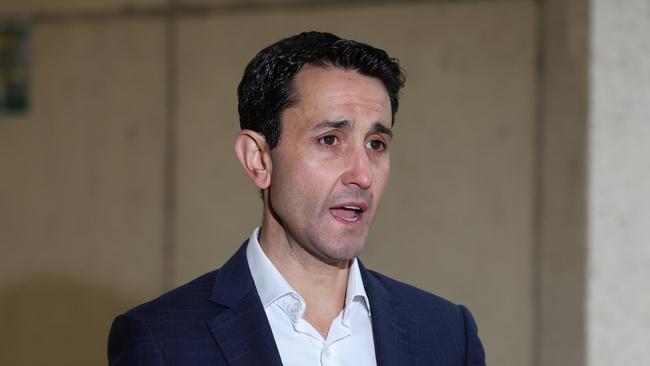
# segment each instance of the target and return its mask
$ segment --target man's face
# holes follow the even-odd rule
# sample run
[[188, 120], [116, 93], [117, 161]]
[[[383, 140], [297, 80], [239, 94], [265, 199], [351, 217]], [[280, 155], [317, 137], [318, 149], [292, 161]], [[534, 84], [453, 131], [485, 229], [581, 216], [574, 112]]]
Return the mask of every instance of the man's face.
[[335, 263], [353, 258], [363, 247], [379, 205], [380, 199], [389, 175], [389, 147], [391, 140], [391, 106], [387, 92], [381, 80], [333, 67], [325, 68], [307, 66], [295, 76], [295, 90], [299, 99], [296, 105], [283, 111], [280, 143], [271, 152], [272, 166], [268, 208], [282, 227], [290, 242], [294, 242], [319, 259], [329, 263]]

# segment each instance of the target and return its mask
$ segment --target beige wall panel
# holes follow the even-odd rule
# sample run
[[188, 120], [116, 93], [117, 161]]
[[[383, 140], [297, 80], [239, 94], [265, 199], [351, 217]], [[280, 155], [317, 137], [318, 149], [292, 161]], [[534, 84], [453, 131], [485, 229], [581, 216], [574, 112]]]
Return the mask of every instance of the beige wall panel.
[[107, 21], [95, 24], [78, 23], [36, 26], [32, 34], [32, 87], [33, 105], [28, 116], [0, 119], [0, 247], [0, 365], [105, 365], [106, 339], [111, 320], [119, 312], [158, 293], [161, 287], [162, 233], [162, 133], [164, 104], [163, 27], [161, 22]]
[[61, 12], [99, 10], [112, 10], [142, 8], [165, 4], [167, 0], [3, 0], [0, 4], [0, 15], [7, 14], [43, 12]]
[[[286, 9], [307, 8], [316, 6], [320, 9], [322, 7], [331, 7], [332, 2], [334, 6], [340, 6], [341, 4], [340, 0], [294, 0], [290, 2], [279, 0], [178, 0], [179, 3], [185, 5], [196, 5], [203, 6], [207, 5], [212, 6], [223, 6], [232, 9], [240, 8], [243, 9], [248, 8], [259, 9], [263, 8], [276, 9], [281, 8]], [[347, 0], [346, 5], [355, 7], [360, 6], [364, 7], [368, 5], [367, 0]], [[401, 0], [393, 0], [394, 3], [399, 3]]]
[[588, 67], [589, 0], [551, 0], [544, 3], [542, 16], [544, 20], [543, 29], [544, 64], [541, 88], [543, 118], [540, 131], [542, 144], [540, 155], [540, 204], [539, 291], [539, 335], [538, 366], [585, 366], [585, 321], [586, 203], [586, 150], [588, 91], [587, 71]]
[[532, 303], [532, 191], [535, 16], [533, 4], [520, 2], [449, 2], [413, 5], [267, 12], [256, 15], [216, 16], [184, 19], [180, 25], [179, 67], [180, 71], [178, 210], [177, 284], [222, 264], [260, 222], [261, 201], [234, 158], [232, 143], [238, 129], [235, 90], [245, 64], [259, 49], [284, 36], [308, 29], [323, 29], [381, 46], [400, 59], [410, 75], [398, 117], [392, 155], [392, 177], [375, 229], [362, 256], [371, 267], [470, 306], [478, 320], [491, 365], [531, 365]]
[[[206, 5], [227, 6], [231, 8], [236, 7], [242, 7], [277, 6], [286, 7], [307, 6], [307, 7], [315, 5], [320, 6], [340, 6], [342, 2], [339, 0], [295, 0], [288, 2], [285, 0], [177, 0], [180, 4], [187, 5]], [[365, 7], [370, 3], [366, 0], [349, 0], [344, 3], [347, 5], [360, 6]], [[396, 4], [409, 2], [413, 0], [393, 0], [391, 1], [384, 1], [387, 3], [391, 2]], [[432, 3], [437, 2], [444, 2], [450, 0], [428, 0]], [[506, 0], [509, 1], [517, 1], [526, 2], [530, 0]], [[490, 1], [498, 2], [504, 0], [492, 0]]]

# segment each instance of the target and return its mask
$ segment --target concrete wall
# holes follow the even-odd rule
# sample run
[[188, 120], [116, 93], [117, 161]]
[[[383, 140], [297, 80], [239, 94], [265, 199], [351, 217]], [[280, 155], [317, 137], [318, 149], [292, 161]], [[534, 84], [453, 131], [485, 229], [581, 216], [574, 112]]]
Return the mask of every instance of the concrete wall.
[[1, 15], [8, 16], [23, 15], [29, 17], [36, 15], [53, 15], [57, 17], [65, 16], [68, 17], [73, 14], [85, 13], [92, 12], [99, 15], [128, 9], [131, 10], [141, 10], [158, 7], [166, 4], [168, 0], [23, 0], [19, 1], [9, 0], [5, 0], [0, 7]]
[[650, 220], [650, 58], [650, 2], [643, 0], [630, 0], [618, 2], [595, 0], [592, 9], [592, 61], [590, 71], [591, 85], [589, 127], [589, 158], [588, 299], [587, 304], [588, 364], [593, 366], [650, 364], [650, 265], [650, 235], [648, 231]]
[[[476, 315], [490, 364], [520, 366], [534, 364], [536, 325], [536, 256], [537, 97], [538, 9], [532, 1], [467, 1], [332, 5], [306, 1], [297, 7], [284, 4], [240, 5], [223, 2], [181, 1], [192, 7], [169, 11], [156, 1], [99, 1], [89, 2], [2, 3], [0, 14], [34, 14], [32, 39], [33, 107], [26, 117], [0, 117], [0, 244], [4, 254], [0, 260], [0, 364], [102, 364], [109, 321], [119, 312], [223, 263], [260, 220], [260, 199], [236, 163], [231, 145], [237, 130], [235, 88], [246, 62], [262, 47], [281, 37], [305, 29], [323, 29], [378, 45], [399, 58], [410, 73], [397, 123], [393, 157], [393, 174], [378, 221], [362, 257], [369, 266], [469, 306]], [[35, 353], [33, 343], [46, 344]]]
[[36, 23], [31, 34], [32, 108], [27, 116], [0, 116], [0, 248], [0, 365], [82, 365], [99, 364], [104, 357], [106, 332], [113, 315], [136, 302], [154, 295], [162, 289], [162, 191], [164, 99], [165, 81], [163, 23], [157, 20], [132, 21], [118, 19], [96, 22]]

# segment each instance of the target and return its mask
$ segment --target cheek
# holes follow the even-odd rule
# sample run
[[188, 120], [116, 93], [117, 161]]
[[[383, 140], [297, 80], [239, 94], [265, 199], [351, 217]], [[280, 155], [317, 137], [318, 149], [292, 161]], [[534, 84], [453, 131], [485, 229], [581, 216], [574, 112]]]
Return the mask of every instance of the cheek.
[[309, 208], [318, 203], [328, 191], [326, 185], [330, 178], [327, 168], [322, 164], [315, 161], [303, 160], [287, 166], [281, 166], [282, 170], [278, 169], [272, 177], [272, 184], [279, 194], [280, 190], [285, 197], [299, 204], [301, 203]]
[[389, 179], [390, 173], [390, 160], [386, 160], [377, 163], [374, 170], [375, 185], [380, 192], [384, 189]]
[[333, 173], [326, 164], [323, 164], [319, 162], [311, 161], [305, 163], [300, 170], [297, 171], [297, 175], [294, 180], [300, 187], [301, 191], [303, 191], [309, 200], [318, 200], [325, 196], [329, 190], [327, 186], [332, 179]]

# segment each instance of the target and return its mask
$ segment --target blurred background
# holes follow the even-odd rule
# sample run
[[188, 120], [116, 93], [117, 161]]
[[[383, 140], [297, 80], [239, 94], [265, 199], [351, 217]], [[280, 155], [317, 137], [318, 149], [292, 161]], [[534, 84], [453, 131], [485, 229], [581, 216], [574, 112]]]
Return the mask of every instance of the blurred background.
[[305, 30], [323, 30], [381, 47], [400, 60], [409, 75], [397, 118], [392, 155], [392, 175], [375, 228], [361, 257], [368, 266], [468, 306], [476, 317], [489, 364], [505, 366], [650, 365], [650, 0], [553, 0], [365, 1], [311, 0], [1, 0], [0, 11], [0, 173], [0, 365], [106, 365], [106, 339], [112, 318], [125, 310], [223, 264], [260, 222], [261, 202], [234, 157], [232, 145], [237, 132], [236, 87], [246, 64], [260, 49], [278, 39]]

